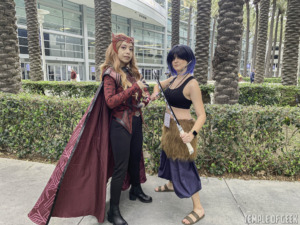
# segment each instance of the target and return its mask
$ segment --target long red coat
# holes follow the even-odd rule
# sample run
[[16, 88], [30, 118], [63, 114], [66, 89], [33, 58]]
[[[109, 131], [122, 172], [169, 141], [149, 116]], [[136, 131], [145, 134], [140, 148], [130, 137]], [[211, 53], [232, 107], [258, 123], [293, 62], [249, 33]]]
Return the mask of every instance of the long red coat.
[[[87, 110], [76, 127], [68, 143], [65, 148], [61, 157], [43, 192], [32, 210], [28, 214], [29, 218], [35, 223], [41, 225], [45, 225], [49, 223], [51, 216], [56, 217], [77, 217], [89, 215], [95, 216], [100, 223], [104, 221], [105, 217], [106, 189], [107, 182], [113, 171], [113, 157], [110, 146], [109, 135], [109, 129], [111, 118], [109, 110], [105, 102], [102, 83]], [[145, 182], [146, 180], [143, 156], [141, 154], [140, 171], [140, 181]], [[130, 187], [128, 174], [123, 185], [123, 190]]]

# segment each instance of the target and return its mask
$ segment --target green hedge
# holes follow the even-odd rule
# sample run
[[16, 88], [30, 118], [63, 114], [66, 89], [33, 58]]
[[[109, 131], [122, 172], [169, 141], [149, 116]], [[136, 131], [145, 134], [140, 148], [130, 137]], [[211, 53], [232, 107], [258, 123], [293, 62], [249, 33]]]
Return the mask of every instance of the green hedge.
[[[203, 128], [199, 133], [199, 153], [195, 163], [199, 169], [204, 169], [213, 174], [233, 173], [255, 174], [262, 171], [268, 174], [282, 174], [291, 176], [300, 174], [300, 110], [296, 107], [290, 108], [250, 106], [232, 105], [205, 105], [207, 116], [207, 120]], [[50, 97], [32, 96], [27, 94], [13, 95], [0, 93], [0, 148], [16, 154], [20, 157], [26, 157], [37, 155], [56, 160], [61, 154], [74, 128], [81, 118], [92, 98], [85, 99], [81, 98], [73, 99]], [[163, 123], [164, 108], [162, 104], [151, 103], [144, 111], [145, 120], [147, 124], [144, 135], [144, 150], [149, 153], [146, 162], [148, 168], [156, 173], [159, 163], [161, 127]]]
[[[69, 98], [76, 97], [76, 98], [81, 97], [85, 98], [88, 97], [93, 97], [100, 83], [98, 82], [79, 82], [57, 81], [38, 81], [22, 80], [22, 86], [25, 93], [44, 95], [49, 95]], [[200, 85], [202, 93], [204, 103], [210, 103], [210, 93], [214, 92], [214, 85]], [[148, 89], [151, 94], [155, 84], [150, 84]]]
[[0, 148], [7, 150], [16, 154], [21, 158], [25, 157], [30, 154], [42, 156], [52, 159], [58, 159], [62, 152], [69, 138], [71, 133], [81, 118], [91, 99], [87, 99], [77, 98], [76, 100], [68, 99], [62, 99], [55, 97], [49, 97], [37, 95], [22, 94], [18, 95], [14, 95], [4, 94], [0, 92]]
[[[274, 77], [272, 78], [264, 78], [264, 83], [281, 83], [281, 77]], [[250, 82], [250, 77], [243, 77], [243, 80], [247, 82]]]
[[299, 105], [300, 97], [300, 87], [296, 86], [285, 86], [273, 84], [274, 85], [266, 84], [245, 84], [239, 84], [239, 90], [240, 94], [239, 99], [239, 104], [246, 105], [257, 105], [264, 106], [268, 105], [287, 106], [295, 106]]

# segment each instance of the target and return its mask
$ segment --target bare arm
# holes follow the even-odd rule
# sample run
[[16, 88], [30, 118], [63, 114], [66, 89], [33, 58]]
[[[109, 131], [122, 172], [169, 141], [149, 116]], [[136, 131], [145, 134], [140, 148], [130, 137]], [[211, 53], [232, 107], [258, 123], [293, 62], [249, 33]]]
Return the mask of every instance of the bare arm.
[[[153, 101], [157, 99], [158, 97], [157, 95], [159, 94], [160, 90], [158, 86], [158, 85], [157, 83], [154, 87], [153, 92], [151, 96], [151, 101]], [[175, 77], [171, 77], [163, 81], [160, 81], [160, 83], [163, 89], [165, 89], [174, 78]]]

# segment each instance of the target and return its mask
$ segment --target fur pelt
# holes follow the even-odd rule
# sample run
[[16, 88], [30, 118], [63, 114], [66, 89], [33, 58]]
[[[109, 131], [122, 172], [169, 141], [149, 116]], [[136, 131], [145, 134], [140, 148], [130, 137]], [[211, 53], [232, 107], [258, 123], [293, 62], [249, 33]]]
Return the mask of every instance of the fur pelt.
[[[197, 153], [196, 149], [197, 147], [197, 137], [194, 138], [191, 143], [194, 149], [194, 153], [190, 155], [188, 149], [186, 145], [182, 140], [180, 136], [179, 131], [175, 122], [172, 118], [170, 122], [170, 127], [163, 126], [163, 130], [162, 134], [161, 145], [162, 148], [165, 152], [168, 158], [172, 158], [173, 160], [178, 159], [180, 160], [191, 161], [195, 160]], [[194, 124], [194, 120], [179, 120], [179, 122], [184, 131], [187, 132], [191, 131], [192, 128]]]

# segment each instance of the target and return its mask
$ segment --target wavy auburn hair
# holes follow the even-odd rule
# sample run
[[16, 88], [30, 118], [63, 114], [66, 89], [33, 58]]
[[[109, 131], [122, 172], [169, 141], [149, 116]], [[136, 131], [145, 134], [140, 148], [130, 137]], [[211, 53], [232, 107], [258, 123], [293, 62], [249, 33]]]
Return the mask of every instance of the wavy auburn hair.
[[[116, 52], [115, 52], [113, 48], [113, 44], [111, 43], [106, 50], [105, 61], [100, 67], [101, 74], [100, 75], [100, 80], [102, 80], [102, 76], [106, 69], [110, 67], [112, 67], [117, 73], [121, 75], [122, 86], [124, 90], [133, 85], [127, 80], [125, 72], [121, 69], [120, 65], [121, 63]], [[131, 60], [127, 65], [131, 74], [137, 81], [141, 79], [141, 74], [140, 74], [136, 65], [136, 60], [135, 55], [133, 49], [133, 55]], [[116, 43], [116, 47], [118, 51], [123, 41], [120, 41]], [[118, 35], [122, 35], [126, 37], [128, 37], [128, 36], [122, 33], [120, 34], [115, 34]]]

